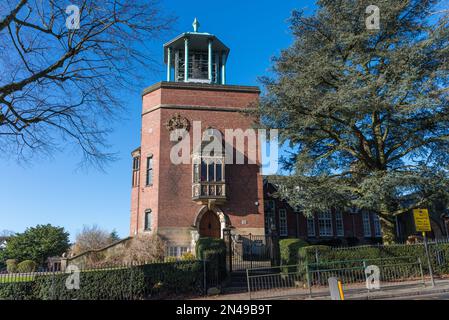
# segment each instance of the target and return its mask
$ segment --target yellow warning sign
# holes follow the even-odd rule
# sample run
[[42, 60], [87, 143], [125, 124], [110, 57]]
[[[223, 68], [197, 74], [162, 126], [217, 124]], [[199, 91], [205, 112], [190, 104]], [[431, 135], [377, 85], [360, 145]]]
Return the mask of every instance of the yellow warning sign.
[[414, 210], [413, 210], [415, 225], [417, 233], [418, 232], [428, 232], [432, 231], [431, 226], [430, 220], [429, 213], [427, 209], [416, 209]]

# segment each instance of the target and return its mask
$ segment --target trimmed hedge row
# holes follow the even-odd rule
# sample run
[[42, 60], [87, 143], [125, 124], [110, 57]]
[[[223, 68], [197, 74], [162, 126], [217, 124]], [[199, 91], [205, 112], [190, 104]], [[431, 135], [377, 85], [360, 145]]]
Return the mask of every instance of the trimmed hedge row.
[[197, 241], [196, 247], [196, 255], [199, 259], [206, 260], [208, 265], [207, 272], [208, 279], [217, 281], [217, 285], [226, 278], [227, 274], [226, 263], [226, 245], [223, 239], [207, 238], [202, 238]]
[[81, 300], [136, 300], [148, 298], [164, 298], [181, 294], [202, 293], [203, 265], [201, 261], [181, 261], [179, 262], [147, 265], [113, 269], [84, 271], [80, 273], [80, 290], [67, 290], [66, 285], [69, 274], [36, 275], [35, 281], [0, 284], [0, 299], [29, 300], [70, 300], [74, 299]]
[[35, 272], [38, 266], [37, 263], [31, 260], [27, 260], [20, 262], [17, 266], [17, 272], [20, 273], [30, 273]]
[[279, 241], [281, 264], [282, 265], [294, 265], [298, 263], [298, 259], [299, 251], [300, 248], [305, 247], [309, 245], [306, 241], [299, 239], [284, 239]]
[[[316, 263], [317, 257], [319, 263], [334, 262], [341, 261], [342, 266], [349, 267], [348, 261], [359, 260], [392, 259], [394, 263], [397, 257], [397, 263], [403, 262], [405, 257], [411, 257], [413, 262], [420, 258], [425, 272], [428, 272], [427, 260], [425, 252], [425, 248], [423, 244], [414, 244], [412, 245], [371, 246], [348, 248], [344, 249], [332, 248], [325, 246], [310, 246], [299, 249], [298, 259], [299, 263], [307, 263], [311, 264]], [[434, 272], [438, 274], [449, 274], [449, 243], [439, 243], [437, 244], [429, 244], [429, 251]], [[339, 266], [334, 264], [335, 268]]]

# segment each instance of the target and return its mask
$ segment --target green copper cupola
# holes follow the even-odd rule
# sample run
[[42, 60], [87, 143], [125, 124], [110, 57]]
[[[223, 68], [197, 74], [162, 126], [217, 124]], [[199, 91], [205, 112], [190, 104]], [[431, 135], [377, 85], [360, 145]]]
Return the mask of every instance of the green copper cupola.
[[193, 23], [193, 32], [187, 32], [180, 35], [164, 45], [164, 61], [167, 66], [167, 81], [215, 84], [226, 85], [226, 64], [230, 49], [225, 45], [213, 34], [199, 32], [200, 24], [196, 17]]

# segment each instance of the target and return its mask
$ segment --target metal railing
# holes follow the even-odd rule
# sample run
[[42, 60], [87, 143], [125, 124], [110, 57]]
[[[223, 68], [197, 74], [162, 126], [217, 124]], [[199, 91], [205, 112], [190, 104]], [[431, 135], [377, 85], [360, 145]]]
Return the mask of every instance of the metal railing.
[[232, 271], [243, 271], [247, 269], [270, 267], [272, 258], [272, 240], [269, 236], [261, 235], [263, 236], [250, 234], [248, 235], [230, 235], [232, 263]]
[[247, 277], [248, 291], [250, 300], [265, 299], [278, 299], [287, 298], [293, 296], [307, 295], [307, 278], [302, 266], [295, 265], [285, 266], [265, 268], [247, 269]]
[[390, 286], [397, 286], [405, 282], [409, 282], [425, 284], [424, 274], [421, 260], [410, 257], [402, 257], [400, 258], [334, 261], [319, 263], [252, 269], [247, 270], [248, 293], [251, 300], [256, 299], [277, 299], [293, 297], [307, 296], [311, 297], [316, 293], [323, 295], [328, 295], [328, 279], [332, 277], [337, 277], [347, 289], [354, 289], [360, 291], [370, 291], [366, 285], [368, 275], [366, 273], [367, 266], [375, 266], [379, 268], [381, 288], [386, 288]]
[[329, 277], [336, 277], [341, 280], [345, 286], [349, 286], [359, 284], [366, 284], [367, 277], [366, 270], [368, 266], [375, 266], [379, 268], [379, 280], [384, 288], [390, 285], [397, 285], [402, 282], [411, 281], [415, 282], [418, 281], [424, 285], [425, 283], [423, 269], [421, 260], [410, 257], [401, 257], [399, 262], [397, 258], [383, 259], [370, 259], [355, 261], [344, 261], [309, 265], [307, 270], [308, 280], [308, 287], [312, 295], [312, 287], [327, 287]]

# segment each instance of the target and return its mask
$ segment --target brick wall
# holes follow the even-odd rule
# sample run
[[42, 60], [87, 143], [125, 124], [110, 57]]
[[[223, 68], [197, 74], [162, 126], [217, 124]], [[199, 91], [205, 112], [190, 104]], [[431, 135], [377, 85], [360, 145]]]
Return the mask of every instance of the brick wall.
[[[194, 121], [201, 121], [203, 131], [211, 127], [224, 133], [226, 129], [247, 129], [252, 127], [254, 123], [253, 119], [238, 111], [253, 105], [258, 100], [259, 90], [253, 87], [244, 87], [201, 85], [194, 85], [182, 83], [160, 83], [146, 90], [143, 99], [141, 141], [140, 187], [133, 189], [131, 202], [131, 233], [144, 231], [145, 210], [151, 209], [153, 213], [153, 222], [154, 230], [166, 230], [179, 228], [179, 233], [186, 234], [180, 238], [187, 238], [187, 230], [194, 224], [196, 216], [203, 207], [192, 200], [192, 164], [175, 165], [170, 162], [170, 152], [175, 142], [170, 142], [170, 131], [164, 126], [176, 113], [187, 118], [192, 126]], [[226, 178], [229, 200], [219, 208], [227, 215], [233, 227], [248, 230], [255, 230], [259, 233], [263, 232], [264, 221], [263, 208], [263, 184], [259, 165], [226, 165]], [[145, 186], [146, 176], [146, 156], [153, 154], [153, 186]], [[191, 139], [191, 148], [193, 148], [193, 139]], [[172, 230], [168, 234], [177, 233]]]

